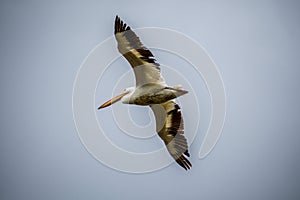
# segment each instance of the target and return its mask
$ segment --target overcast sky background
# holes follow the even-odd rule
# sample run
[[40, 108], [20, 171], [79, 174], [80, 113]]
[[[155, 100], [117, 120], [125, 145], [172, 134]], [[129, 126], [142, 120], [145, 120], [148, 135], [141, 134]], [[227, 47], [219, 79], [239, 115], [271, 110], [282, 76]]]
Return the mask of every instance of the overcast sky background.
[[[205, 199], [209, 200], [226, 199], [300, 199], [300, 161], [299, 157], [300, 123], [299, 104], [300, 42], [300, 3], [296, 1], [190, 1], [123, 1], [29, 1], [0, 1], [0, 92], [1, 96], [0, 137], [0, 198], [4, 200], [9, 199], [58, 199]], [[198, 152], [203, 136], [201, 131], [191, 147], [193, 169], [187, 173], [175, 164], [153, 173], [137, 175], [118, 172], [107, 167], [96, 160], [86, 151], [77, 134], [72, 115], [72, 89], [76, 74], [83, 60], [94, 47], [113, 33], [113, 23], [116, 13], [133, 27], [160, 27], [174, 29], [191, 37], [204, 47], [218, 66], [226, 88], [227, 98], [227, 117], [222, 136], [211, 154], [203, 160], [198, 160]], [[158, 55], [163, 59], [164, 53]]]

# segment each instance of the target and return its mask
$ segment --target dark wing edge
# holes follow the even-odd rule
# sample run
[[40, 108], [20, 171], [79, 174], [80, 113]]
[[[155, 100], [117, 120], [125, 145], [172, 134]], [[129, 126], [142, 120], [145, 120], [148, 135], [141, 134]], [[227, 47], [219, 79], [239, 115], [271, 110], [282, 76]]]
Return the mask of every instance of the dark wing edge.
[[175, 159], [178, 164], [186, 170], [189, 170], [192, 166], [191, 162], [186, 158], [191, 156], [188, 151], [188, 146], [187, 141], [184, 135], [184, 128], [182, 116], [179, 105], [172, 100], [161, 104], [156, 104], [150, 106], [154, 113], [156, 120], [156, 130], [161, 139], [163, 140], [171, 156]]
[[118, 49], [121, 54], [126, 58], [133, 68], [136, 66], [144, 65], [145, 64], [150, 63], [157, 67], [159, 70], [159, 65], [156, 61], [151, 51], [144, 47], [138, 36], [131, 30], [130, 26], [129, 26], [125, 23], [117, 16], [116, 15], [115, 22], [115, 28], [114, 32], [116, 39], [118, 43]]

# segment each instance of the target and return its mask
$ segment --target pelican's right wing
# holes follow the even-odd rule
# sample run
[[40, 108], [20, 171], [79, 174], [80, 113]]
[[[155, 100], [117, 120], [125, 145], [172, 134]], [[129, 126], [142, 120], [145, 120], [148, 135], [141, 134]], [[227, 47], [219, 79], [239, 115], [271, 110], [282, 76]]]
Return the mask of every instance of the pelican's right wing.
[[125, 24], [118, 16], [116, 16], [115, 23], [115, 29], [114, 31], [115, 37], [118, 43], [118, 49], [121, 54], [125, 57], [132, 67], [134, 71], [136, 79], [136, 86], [143, 85], [149, 83], [153, 83], [166, 84], [160, 72], [160, 65], [156, 61], [151, 51], [146, 48], [141, 42], [138, 36], [132, 31], [130, 27]]
[[187, 170], [193, 166], [187, 158], [191, 155], [189, 155], [187, 141], [184, 135], [184, 130], [183, 121], [180, 109], [180, 107], [172, 100], [169, 101], [162, 104], [155, 104], [150, 106], [154, 113], [156, 121], [156, 130], [161, 139], [163, 140], [170, 154], [176, 161], [180, 166]]

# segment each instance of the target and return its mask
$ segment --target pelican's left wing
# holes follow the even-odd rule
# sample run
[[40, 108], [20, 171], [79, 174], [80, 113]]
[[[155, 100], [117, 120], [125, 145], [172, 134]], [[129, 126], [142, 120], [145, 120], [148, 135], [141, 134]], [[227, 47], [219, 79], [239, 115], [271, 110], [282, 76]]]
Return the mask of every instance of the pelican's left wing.
[[144, 47], [139, 38], [131, 29], [131, 28], [124, 23], [118, 16], [116, 16], [115, 23], [115, 29], [114, 31], [115, 37], [118, 43], [118, 49], [121, 54], [125, 57], [132, 67], [134, 71], [136, 79], [136, 86], [143, 85], [149, 83], [153, 83], [166, 84], [161, 74], [160, 69], [160, 65], [156, 61], [151, 51]]
[[187, 170], [193, 166], [187, 158], [191, 155], [189, 155], [187, 141], [184, 135], [184, 130], [183, 121], [180, 109], [180, 107], [172, 100], [169, 101], [162, 104], [155, 104], [150, 106], [154, 113], [156, 121], [156, 130], [161, 139], [163, 140], [170, 154], [176, 161], [180, 166]]

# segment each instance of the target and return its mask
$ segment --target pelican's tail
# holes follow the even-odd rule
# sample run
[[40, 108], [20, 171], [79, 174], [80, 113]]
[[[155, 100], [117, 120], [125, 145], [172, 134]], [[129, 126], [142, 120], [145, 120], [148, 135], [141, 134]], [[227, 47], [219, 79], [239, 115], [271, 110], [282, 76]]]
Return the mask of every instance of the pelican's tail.
[[184, 90], [181, 85], [177, 85], [173, 87], [166, 87], [166, 89], [169, 89], [174, 91], [176, 96], [178, 97], [183, 95], [189, 92], [185, 90]]

